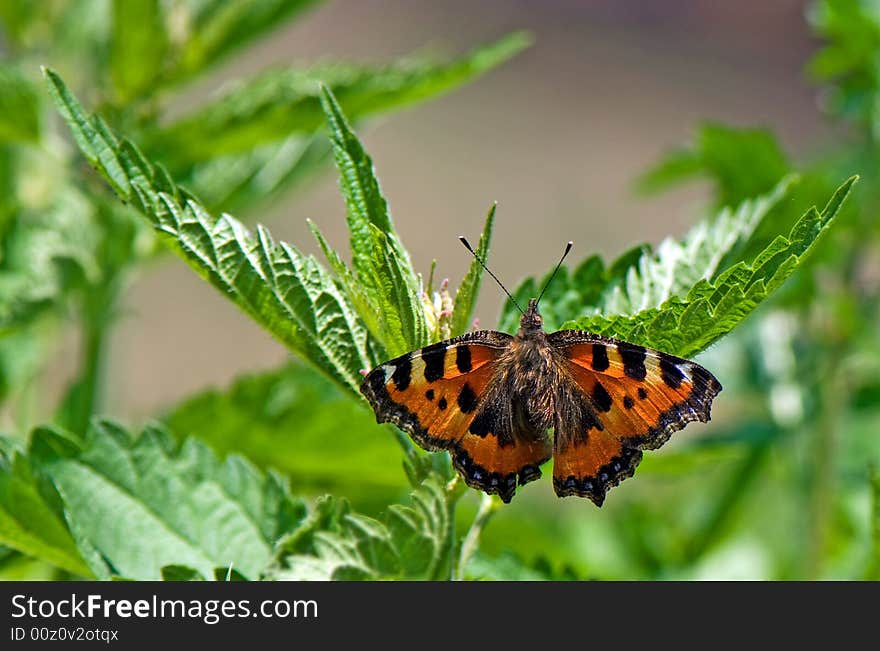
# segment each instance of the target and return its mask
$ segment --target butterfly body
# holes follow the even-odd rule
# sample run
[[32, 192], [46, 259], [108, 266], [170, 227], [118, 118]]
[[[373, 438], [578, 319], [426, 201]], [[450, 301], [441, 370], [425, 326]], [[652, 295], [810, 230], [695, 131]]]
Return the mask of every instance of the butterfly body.
[[711, 402], [722, 387], [710, 373], [695, 363], [643, 347], [581, 331], [544, 332], [536, 298], [531, 300], [515, 336], [491, 330], [473, 332], [417, 350], [382, 364], [367, 374], [360, 389], [374, 408], [378, 422], [394, 422], [426, 450], [449, 450], [456, 469], [470, 486], [510, 501], [519, 486], [541, 477], [540, 465], [554, 457], [554, 489], [559, 496], [580, 495], [601, 506], [608, 490], [633, 474], [644, 450], [657, 448], [691, 420], [709, 421]]

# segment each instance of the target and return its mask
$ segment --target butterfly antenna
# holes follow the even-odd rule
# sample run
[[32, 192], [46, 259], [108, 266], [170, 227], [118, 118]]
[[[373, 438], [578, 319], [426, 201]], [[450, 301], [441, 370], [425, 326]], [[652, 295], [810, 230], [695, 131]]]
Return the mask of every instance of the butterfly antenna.
[[496, 282], [501, 288], [518, 310], [523, 314], [525, 313], [515, 299], [497, 277], [486, 265], [480, 258], [464, 236], [459, 236], [459, 239], [465, 247], [474, 257], [482, 267]]
[[547, 288], [551, 283], [562, 264], [564, 260], [572, 248], [573, 246], [573, 242], [569, 241], [562, 256], [553, 271], [550, 277], [544, 286], [536, 302], [539, 303], [543, 295]]

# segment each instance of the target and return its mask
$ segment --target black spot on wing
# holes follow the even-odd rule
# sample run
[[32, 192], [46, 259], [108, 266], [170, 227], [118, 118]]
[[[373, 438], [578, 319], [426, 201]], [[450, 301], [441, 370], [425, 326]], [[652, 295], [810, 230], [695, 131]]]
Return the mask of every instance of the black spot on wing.
[[685, 378], [684, 374], [671, 358], [664, 354], [661, 354], [659, 368], [660, 366], [661, 376], [666, 385], [673, 389], [677, 389]]
[[645, 365], [646, 351], [644, 347], [621, 341], [618, 345], [618, 351], [623, 362], [625, 375], [633, 379], [640, 380], [644, 380], [647, 374], [647, 370]]
[[476, 415], [469, 427], [469, 432], [483, 438], [490, 434], [497, 434], [497, 422], [498, 420], [496, 411], [493, 409], [491, 404], [485, 404], [481, 410]]
[[445, 397], [441, 397], [438, 402], [438, 407], [441, 411], [446, 409], [448, 405], [447, 401]]
[[432, 401], [434, 401], [433, 400], [435, 396], [434, 391], [433, 389], [430, 389], [426, 391], [425, 396], [427, 400]]
[[599, 411], [606, 412], [610, 411], [612, 404], [612, 398], [603, 385], [598, 381], [594, 386], [592, 394], [592, 400], [594, 404]]
[[456, 365], [460, 373], [469, 373], [472, 369], [471, 352], [469, 346], [465, 345], [460, 345], [456, 347]]
[[714, 376], [702, 367], [696, 364], [690, 363], [688, 370], [689, 378], [692, 383], [691, 391], [687, 398], [681, 402], [674, 404], [668, 409], [660, 413], [650, 430], [637, 437], [627, 438], [627, 445], [641, 449], [656, 449], [661, 446], [670, 438], [671, 434], [685, 427], [689, 422], [696, 421], [706, 422], [710, 420], [711, 405], [715, 397], [723, 388]]
[[648, 393], [647, 392], [643, 387], [639, 387], [637, 391], [637, 396], [638, 394], [639, 399], [643, 400], [647, 398], [648, 397]]
[[633, 398], [629, 396], [625, 396], [623, 400], [623, 404], [624, 406], [627, 410], [632, 409], [635, 403], [634, 402]]
[[391, 379], [397, 391], [403, 391], [407, 389], [410, 383], [412, 370], [411, 358], [407, 356], [398, 362], [392, 375]]
[[584, 410], [582, 423], [583, 427], [583, 433], [578, 437], [584, 441], [588, 438], [587, 434], [590, 430], [595, 429], [598, 431], [603, 431], [604, 427], [593, 408], [588, 407]]
[[461, 411], [466, 414], [473, 412], [476, 408], [478, 403], [478, 397], [468, 384], [465, 383], [460, 392], [457, 399], [457, 403]]
[[424, 365], [424, 377], [429, 382], [435, 381], [443, 376], [444, 372], [444, 365], [447, 345], [441, 341], [441, 343], [433, 344], [422, 349], [421, 354]]
[[600, 343], [594, 343], [592, 347], [592, 356], [591, 365], [594, 371], [603, 372], [609, 368], [609, 360], [607, 354], [607, 349], [605, 345]]

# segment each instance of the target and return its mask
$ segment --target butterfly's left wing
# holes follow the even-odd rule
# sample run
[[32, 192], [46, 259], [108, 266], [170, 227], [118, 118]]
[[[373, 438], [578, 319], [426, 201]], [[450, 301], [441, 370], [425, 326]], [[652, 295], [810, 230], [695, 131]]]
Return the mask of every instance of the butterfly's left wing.
[[431, 345], [383, 363], [366, 375], [360, 390], [372, 405], [378, 422], [392, 422], [408, 433], [419, 446], [430, 451], [449, 450], [456, 468], [469, 486], [499, 496], [507, 503], [513, 496], [518, 480], [521, 485], [541, 476], [538, 466], [550, 458], [552, 451], [547, 437], [535, 440], [502, 439], [494, 409], [484, 409], [487, 389], [512, 338], [507, 334], [495, 331], [478, 331]]
[[642, 456], [642, 450], [659, 448], [676, 431], [693, 421], [709, 421], [712, 401], [722, 387], [711, 373], [696, 363], [644, 347], [582, 331], [559, 331], [548, 335], [548, 340], [590, 406], [591, 419], [569, 432], [555, 432], [554, 469], [554, 489], [559, 496], [580, 495], [601, 506], [608, 490], [633, 474]]

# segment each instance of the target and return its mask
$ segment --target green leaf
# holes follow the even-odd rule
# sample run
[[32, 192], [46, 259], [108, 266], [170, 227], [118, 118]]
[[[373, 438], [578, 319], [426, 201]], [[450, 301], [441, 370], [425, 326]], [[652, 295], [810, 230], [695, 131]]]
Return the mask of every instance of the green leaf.
[[700, 221], [680, 242], [668, 237], [662, 242], [655, 253], [641, 255], [636, 264], [628, 268], [624, 277], [603, 291], [604, 312], [631, 314], [661, 304], [672, 297], [682, 295], [702, 280], [708, 280], [716, 276], [731, 252], [745, 245], [767, 214], [785, 197], [789, 187], [789, 180], [781, 182], [769, 195], [753, 200], [746, 200], [735, 210], [723, 209], [715, 219]]
[[[341, 273], [340, 279], [362, 315], [371, 311], [379, 314], [379, 320], [367, 321], [371, 334], [377, 338], [392, 357], [428, 344], [428, 329], [420, 297], [419, 279], [413, 269], [409, 256], [396, 234], [385, 198], [381, 192], [372, 161], [351, 129], [331, 92], [325, 88], [321, 100], [329, 125], [334, 154], [340, 177], [340, 186], [347, 205], [347, 217], [353, 261], [353, 274]], [[338, 266], [337, 259], [330, 263]]]
[[86, 577], [91, 575], [89, 568], [84, 562], [63, 520], [46, 501], [41, 493], [28, 459], [18, 451], [12, 451], [8, 455], [0, 453], [0, 545], [4, 545], [27, 555], [41, 560], [80, 576]]
[[162, 3], [158, 0], [112, 0], [112, 26], [109, 62], [111, 78], [119, 101], [124, 104], [150, 91], [157, 77], [161, 74], [167, 58], [168, 40]]
[[475, 554], [468, 565], [467, 576], [469, 580], [518, 581], [562, 581], [583, 580], [572, 568], [567, 566], [557, 570], [551, 567], [549, 560], [544, 555], [531, 562], [526, 562], [516, 554], [508, 551], [494, 557], [479, 553]]
[[242, 458], [231, 456], [221, 463], [205, 446], [192, 438], [177, 447], [165, 431], [149, 427], [136, 439], [114, 423], [94, 422], [79, 450], [57, 447], [59, 433], [48, 430], [35, 431], [33, 446], [53, 449], [54, 453], [32, 453], [42, 459], [42, 470], [48, 474], [62, 499], [65, 516], [86, 556], [97, 553], [113, 575], [134, 579], [159, 580], [168, 565], [186, 565], [204, 576], [213, 576], [214, 569], [233, 567], [249, 579], [257, 578], [269, 564], [276, 541], [305, 517], [305, 505], [291, 496], [285, 483], [278, 476], [261, 474]]
[[719, 206], [735, 206], [745, 200], [771, 191], [784, 175], [789, 173], [790, 165], [772, 133], [763, 129], [740, 129], [714, 123], [706, 123], [698, 129], [694, 143], [690, 148], [671, 152], [653, 168], [640, 177], [637, 188], [643, 192], [655, 192], [697, 176], [706, 176], [714, 181], [715, 203]]
[[[380, 336], [391, 328], [388, 324], [389, 320], [400, 329], [401, 321], [396, 312], [386, 313], [381, 310], [375, 310], [366, 289], [325, 238], [319, 228], [311, 220], [307, 220], [310, 229], [341, 286], [343, 287], [349, 299], [361, 317], [368, 332], [375, 333], [374, 337]], [[387, 359], [388, 355], [382, 343], [374, 339], [371, 343], [379, 358]]]
[[239, 378], [228, 389], [203, 391], [175, 407], [165, 418], [171, 430], [195, 436], [208, 444], [220, 455], [238, 451], [260, 467], [273, 467], [291, 477], [298, 491], [326, 491], [356, 497], [362, 504], [366, 499], [376, 503], [394, 498], [407, 484], [400, 467], [400, 449], [388, 429], [377, 427], [374, 416], [365, 407], [315, 372], [301, 364], [291, 364], [278, 370]]
[[173, 581], [177, 582], [186, 581], [203, 581], [205, 580], [201, 573], [191, 567], [180, 565], [172, 565], [174, 564], [161, 567], [161, 577], [162, 581]]
[[[542, 304], [542, 312], [546, 326], [551, 329], [571, 320], [571, 315], [585, 312], [611, 316], [619, 314], [633, 314], [651, 307], [657, 307], [671, 298], [684, 295], [697, 283], [717, 275], [722, 264], [731, 259], [731, 253], [744, 248], [763, 220], [787, 193], [791, 180], [784, 180], [770, 195], [743, 202], [736, 210], [725, 208], [714, 219], [701, 221], [679, 242], [669, 237], [660, 244], [655, 254], [647, 245], [633, 247], [606, 268], [598, 256], [588, 257], [571, 275], [563, 268], [547, 289]], [[539, 283], [529, 278], [513, 295], [521, 306], [549, 281], [549, 273]], [[515, 327], [519, 313], [508, 300], [502, 322], [503, 327]]]
[[329, 157], [330, 147], [325, 135], [316, 133], [326, 120], [320, 104], [320, 84], [322, 80], [331, 87], [353, 120], [431, 97], [465, 83], [509, 58], [525, 46], [528, 40], [523, 34], [514, 34], [448, 63], [423, 59], [405, 60], [381, 67], [344, 64], [323, 64], [309, 70], [290, 68], [270, 70], [240, 84], [211, 103], [190, 113], [168, 126], [146, 133], [142, 140], [149, 157], [163, 161], [182, 186], [191, 189], [210, 210], [222, 208], [231, 212], [253, 211], [260, 204], [294, 187], [323, 167]]
[[224, 568], [215, 568], [213, 577], [214, 581], [223, 582], [229, 582], [233, 581], [240, 582], [248, 581], [248, 578], [246, 577], [231, 566]]
[[85, 196], [70, 186], [61, 186], [38, 214], [18, 210], [7, 225], [0, 247], [0, 335], [7, 336], [32, 323], [49, 309], [60, 307], [71, 290], [98, 278], [100, 273], [96, 252], [100, 231], [91, 206]]
[[319, 501], [310, 517], [280, 545], [279, 568], [273, 577], [282, 580], [369, 580], [388, 579], [411, 580], [436, 580], [449, 578], [455, 549], [452, 507], [459, 493], [448, 489], [438, 475], [431, 475], [411, 496], [412, 506], [392, 505], [381, 521], [352, 512], [346, 503], [329, 497]]
[[[650, 254], [628, 273], [626, 287], [614, 286], [614, 291], [606, 296], [606, 304], [618, 306], [622, 311], [600, 311], [563, 324], [562, 328], [581, 329], [622, 339], [689, 358], [704, 349], [734, 328], [792, 274], [828, 227], [841, 207], [857, 177], [851, 177], [837, 190], [822, 212], [812, 208], [796, 223], [787, 237], [779, 235], [749, 263], [742, 261], [723, 269], [717, 269], [699, 278], [685, 269], [680, 270], [693, 283], [689, 288], [666, 275], [674, 290], [666, 292], [656, 280], [664, 277], [661, 271], [668, 256]], [[694, 254], [696, 259], [704, 259], [700, 254]]]
[[126, 200], [131, 196], [132, 189], [118, 155], [119, 143], [100, 119], [91, 120], [61, 79], [55, 72], [47, 68], [43, 68], [48, 90], [59, 112], [70, 128], [76, 142], [85, 157], [107, 180], [118, 195]]
[[494, 220], [497, 204], [493, 204], [487, 214], [486, 221], [476, 249], [476, 257], [471, 262], [468, 272], [456, 291], [451, 326], [451, 335], [456, 336], [465, 332], [470, 326], [474, 308], [478, 297], [483, 268], [478, 260], [487, 261]]
[[259, 226], [254, 234], [231, 215], [212, 216], [192, 197], [176, 186], [163, 169], [148, 162], [130, 142], [117, 140], [100, 119], [90, 120], [56, 74], [46, 70], [49, 88], [84, 155], [108, 181], [122, 200], [131, 203], [195, 270], [292, 350], [356, 394], [361, 380], [359, 370], [372, 367], [366, 344], [366, 332], [349, 301], [326, 271], [310, 256], [306, 256], [287, 243], [275, 243], [265, 228]]
[[223, 210], [234, 213], [254, 213], [263, 203], [271, 201], [283, 193], [296, 189], [321, 170], [330, 159], [331, 149], [330, 143], [324, 134], [305, 136], [295, 135], [281, 141], [267, 144], [243, 153], [220, 156], [191, 167], [179, 176], [181, 186], [189, 188], [202, 199], [209, 211]]
[[217, 63], [238, 48], [280, 26], [286, 21], [317, 4], [319, 0], [238, 0], [232, 3], [221, 0], [207, 0], [192, 4], [196, 8], [187, 15], [190, 32], [178, 55], [179, 61], [172, 75], [179, 79], [184, 79]]
[[0, 143], [7, 142], [36, 142], [40, 136], [40, 100], [33, 84], [20, 73], [17, 66], [6, 63], [0, 63]]
[[375, 113], [410, 104], [444, 93], [476, 78], [512, 57], [529, 43], [529, 38], [519, 32], [449, 62], [421, 59], [407, 59], [382, 67], [339, 63], [322, 64], [310, 69], [289, 67], [272, 69], [243, 81], [208, 104], [190, 112], [171, 124], [146, 135], [144, 150], [161, 159], [175, 172], [197, 162], [210, 160], [218, 156], [247, 153], [264, 144], [278, 142], [295, 135], [306, 136], [319, 130], [325, 119], [321, 104], [320, 83], [331, 88], [350, 120], [356, 121]]

